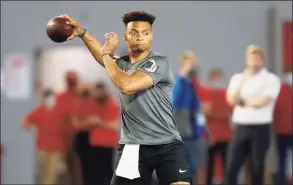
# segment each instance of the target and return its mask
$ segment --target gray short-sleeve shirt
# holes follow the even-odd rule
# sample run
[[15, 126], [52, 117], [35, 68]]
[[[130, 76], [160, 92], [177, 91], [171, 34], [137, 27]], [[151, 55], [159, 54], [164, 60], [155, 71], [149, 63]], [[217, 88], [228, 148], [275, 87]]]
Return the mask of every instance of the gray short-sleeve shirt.
[[175, 140], [182, 140], [177, 130], [173, 115], [172, 96], [173, 85], [174, 77], [167, 57], [162, 56], [155, 52], [151, 52], [149, 56], [142, 60], [132, 64], [129, 61], [129, 56], [120, 57], [116, 62], [120, 69], [130, 74], [138, 70], [147, 74], [150, 75], [154, 82], [154, 86], [131, 95], [120, 93], [121, 111], [123, 124], [122, 125], [121, 138], [119, 143], [124, 144], [133, 144], [154, 145], [170, 143]]

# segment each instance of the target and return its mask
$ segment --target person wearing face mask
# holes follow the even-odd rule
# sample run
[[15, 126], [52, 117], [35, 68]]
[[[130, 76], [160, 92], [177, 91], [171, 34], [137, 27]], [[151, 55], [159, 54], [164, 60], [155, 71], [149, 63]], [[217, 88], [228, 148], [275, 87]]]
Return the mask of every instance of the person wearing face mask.
[[75, 107], [72, 118], [72, 122], [76, 133], [75, 136], [74, 141], [75, 149], [79, 158], [79, 162], [81, 171], [82, 180], [84, 185], [90, 184], [89, 174], [91, 169], [90, 170], [91, 157], [90, 159], [91, 146], [89, 142], [89, 129], [87, 126], [87, 119], [90, 114], [92, 110], [93, 105], [93, 101], [91, 95], [90, 86], [87, 84], [83, 84], [78, 88], [79, 90], [78, 91], [79, 97], [77, 105]]
[[238, 177], [238, 173], [248, 155], [251, 166], [251, 185], [264, 185], [264, 178], [265, 162], [270, 142], [270, 126], [273, 120], [273, 111], [275, 103], [279, 93], [281, 84], [278, 76], [268, 71], [265, 67], [265, 56], [263, 50], [259, 47], [255, 45], [251, 45], [247, 47], [246, 54], [246, 67], [243, 72], [235, 74], [231, 79], [227, 90], [226, 99], [229, 104], [233, 107], [232, 121], [234, 126], [232, 138], [228, 148], [228, 151], [224, 182], [225, 185], [233, 185], [237, 184]]
[[41, 104], [34, 109], [23, 119], [22, 123], [22, 127], [27, 130], [32, 130], [36, 132], [37, 136], [36, 140], [37, 154], [37, 163], [39, 175], [39, 179], [41, 184], [57, 184], [57, 176], [65, 171], [66, 167], [64, 162], [63, 155], [66, 147], [64, 138], [63, 137], [63, 129], [62, 125], [63, 121], [61, 116], [58, 113], [55, 108], [55, 95], [50, 89], [43, 91], [41, 99]]
[[197, 79], [198, 74], [198, 70], [196, 61], [195, 56], [192, 52], [188, 51], [182, 54], [180, 58], [180, 68], [179, 75], [176, 77], [173, 92], [173, 96], [174, 118], [177, 124], [177, 128], [184, 142], [185, 147], [187, 151], [188, 159], [190, 168], [190, 172], [193, 176], [192, 180], [197, 184], [203, 184], [205, 179], [203, 179], [205, 172], [204, 167], [206, 163], [207, 145], [206, 138], [202, 135], [207, 131], [205, 125], [205, 119], [202, 113], [201, 107], [200, 98], [202, 98], [199, 93], [202, 89]]
[[280, 184], [285, 185], [289, 185], [288, 179], [286, 176], [286, 171], [288, 162], [288, 158], [287, 151], [289, 150], [293, 151], [293, 143], [292, 110], [292, 67], [287, 70], [283, 76], [283, 80], [278, 98], [275, 105], [274, 114], [274, 130], [276, 134], [277, 154], [278, 163], [278, 167], [275, 184], [278, 185]]
[[91, 146], [91, 151], [90, 155], [91, 162], [89, 167], [90, 171], [88, 175], [89, 175], [89, 184], [109, 185], [110, 183], [113, 172], [113, 159], [114, 151], [117, 145], [118, 139], [118, 134], [117, 130], [119, 121], [120, 111], [118, 104], [109, 94], [104, 83], [98, 82], [95, 86], [92, 92], [93, 96], [93, 105], [89, 114], [87, 118], [87, 126], [90, 130], [89, 137], [89, 141]]
[[207, 125], [210, 131], [211, 135], [211, 139], [209, 148], [207, 174], [207, 178], [206, 185], [212, 185], [213, 175], [215, 164], [219, 164], [216, 157], [219, 156], [221, 157], [223, 173], [225, 168], [226, 153], [231, 136], [230, 117], [232, 113], [232, 107], [228, 105], [225, 99], [226, 90], [224, 81], [223, 76], [223, 71], [218, 68], [213, 68], [209, 73], [209, 82], [208, 82], [210, 89], [210, 100], [205, 102], [209, 103], [210, 110], [206, 114]]
[[82, 182], [79, 162], [78, 161], [78, 157], [74, 146], [74, 142], [76, 131], [74, 127], [73, 122], [74, 111], [78, 105], [79, 96], [78, 91], [78, 74], [74, 71], [68, 71], [65, 75], [65, 79], [66, 89], [65, 91], [57, 95], [56, 102], [56, 108], [59, 113], [62, 117], [64, 122], [63, 125], [65, 129], [64, 137], [66, 141], [66, 145], [67, 149], [65, 153], [68, 171], [67, 174], [62, 177], [61, 183], [66, 184], [71, 184], [75, 183], [78, 184], [82, 184]]

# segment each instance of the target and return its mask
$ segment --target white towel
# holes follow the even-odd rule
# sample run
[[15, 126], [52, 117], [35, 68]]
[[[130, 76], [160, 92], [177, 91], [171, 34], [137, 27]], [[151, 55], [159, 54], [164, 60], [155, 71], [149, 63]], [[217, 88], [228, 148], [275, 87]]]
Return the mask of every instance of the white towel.
[[123, 149], [122, 155], [119, 162], [118, 166], [116, 170], [116, 175], [122, 177], [129, 179], [133, 179], [138, 178], [140, 177], [139, 168], [139, 151], [140, 145], [125, 145]]

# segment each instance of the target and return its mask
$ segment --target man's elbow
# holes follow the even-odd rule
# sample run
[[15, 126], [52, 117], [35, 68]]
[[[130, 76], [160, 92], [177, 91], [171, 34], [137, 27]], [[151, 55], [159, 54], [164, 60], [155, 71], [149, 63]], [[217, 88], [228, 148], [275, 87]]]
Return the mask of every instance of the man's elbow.
[[226, 98], [226, 103], [227, 101], [228, 105], [233, 106], [235, 105], [235, 101], [234, 100], [231, 96], [227, 95]]
[[120, 89], [122, 93], [128, 95], [136, 93], [136, 90], [129, 86], [122, 86]]

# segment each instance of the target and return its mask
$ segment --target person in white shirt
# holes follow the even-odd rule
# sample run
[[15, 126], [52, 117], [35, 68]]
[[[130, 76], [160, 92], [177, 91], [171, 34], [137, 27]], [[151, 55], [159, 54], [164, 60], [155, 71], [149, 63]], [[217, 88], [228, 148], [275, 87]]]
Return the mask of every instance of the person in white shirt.
[[232, 122], [235, 127], [233, 133], [232, 139], [229, 146], [228, 155], [225, 173], [225, 185], [237, 185], [238, 173], [243, 164], [245, 159], [249, 156], [251, 167], [251, 181], [252, 185], [264, 185], [264, 172], [266, 155], [270, 142], [270, 125], [272, 121], [274, 105], [280, 89], [280, 79], [274, 74], [268, 71], [264, 66], [264, 62], [265, 58], [263, 50], [259, 47], [254, 45], [249, 45], [246, 51], [246, 67], [244, 71], [236, 74], [231, 78], [227, 92], [226, 99], [229, 104], [233, 106]]

